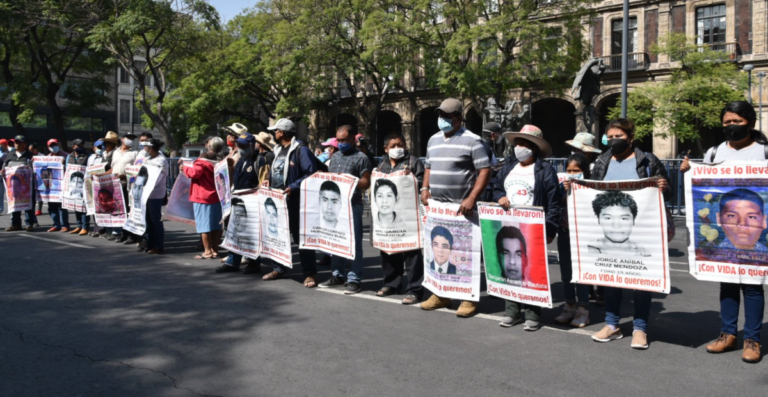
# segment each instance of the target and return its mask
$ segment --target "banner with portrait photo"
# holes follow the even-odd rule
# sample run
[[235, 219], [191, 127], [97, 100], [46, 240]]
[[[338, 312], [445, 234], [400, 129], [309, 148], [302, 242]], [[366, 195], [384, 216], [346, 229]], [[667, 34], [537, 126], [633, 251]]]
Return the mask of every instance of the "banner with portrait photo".
[[657, 186], [657, 178], [649, 178], [641, 180], [611, 181], [572, 180], [572, 188], [567, 200], [573, 275], [572, 282], [586, 284], [666, 293], [670, 293], [669, 262], [667, 240], [667, 222], [663, 194]]
[[259, 204], [259, 197], [256, 190], [234, 191], [232, 198], [230, 219], [225, 234], [225, 240], [221, 246], [231, 252], [249, 258], [254, 259], [258, 258], [261, 252], [261, 228]]
[[507, 210], [496, 204], [479, 204], [478, 209], [482, 239], [483, 253], [488, 294], [517, 302], [549, 308], [553, 308], [549, 277], [545, 227], [545, 214], [542, 207], [513, 207]]
[[64, 179], [64, 183], [62, 201], [62, 209], [84, 213], [86, 212], [85, 194], [85, 182], [86, 166], [71, 164], [69, 164], [66, 169]]
[[458, 212], [459, 204], [442, 203], [430, 199], [426, 212], [426, 219], [423, 236], [424, 258], [424, 280], [423, 285], [440, 297], [478, 302], [480, 298], [481, 276], [481, 236], [478, 218], [476, 213], [470, 217], [466, 217]]
[[64, 158], [51, 156], [33, 156], [33, 167], [35, 174], [36, 194], [37, 199], [47, 203], [60, 203], [62, 200], [62, 187], [64, 168], [63, 164]]
[[[186, 176], [182, 171], [178, 174], [168, 199], [168, 203], [164, 217], [164, 219], [191, 225], [195, 225], [194, 210], [193, 203], [189, 200], [191, 185], [191, 179]], [[183, 167], [193, 167], [193, 159], [183, 159]]]
[[126, 166], [126, 176], [130, 172], [135, 175], [133, 179], [133, 183], [129, 185], [128, 190], [130, 201], [130, 212], [127, 217], [124, 229], [136, 235], [143, 235], [146, 230], [146, 217], [145, 206], [162, 172], [162, 166], [156, 164], [151, 162], [147, 162], [141, 165]]
[[699, 280], [748, 284], [768, 284], [768, 226], [765, 206], [768, 201], [768, 168], [765, 162], [728, 161], [715, 165], [691, 162], [691, 168], [685, 175], [686, 222], [690, 234], [689, 253], [689, 273]]
[[86, 172], [84, 184], [85, 199], [86, 211], [87, 215], [95, 215], [95, 208], [94, 191], [93, 187], [95, 178], [95, 176], [100, 175], [105, 173], [106, 164], [101, 163], [99, 164], [91, 165], [86, 167]]
[[317, 172], [303, 181], [301, 186], [300, 237], [300, 249], [317, 249], [333, 255], [354, 260], [355, 252], [354, 224], [352, 214], [351, 199], [358, 182], [358, 178], [345, 174]]
[[372, 197], [371, 201], [371, 213], [372, 217], [371, 240], [372, 246], [390, 254], [418, 249], [422, 249], [419, 203], [418, 184], [414, 174], [403, 171], [387, 174], [374, 171], [371, 176]]
[[94, 196], [95, 214], [94, 218], [97, 225], [103, 227], [123, 227], [127, 220], [125, 201], [122, 188], [119, 177], [114, 174], [105, 174], [93, 177], [93, 186]]
[[261, 226], [262, 239], [261, 252], [261, 256], [271, 259], [289, 268], [293, 268], [291, 245], [291, 238], [289, 226], [289, 216], [287, 206], [287, 197], [281, 190], [271, 189], [267, 187], [260, 187], [258, 192], [260, 217], [262, 221]]
[[26, 165], [21, 165], [12, 167], [5, 168], [4, 185], [6, 190], [7, 204], [7, 213], [24, 211], [33, 209], [33, 196], [34, 192], [33, 179], [33, 169]]
[[215, 164], [214, 169], [214, 176], [215, 188], [222, 207], [222, 217], [225, 218], [230, 214], [232, 196], [230, 186], [230, 178], [226, 159]]

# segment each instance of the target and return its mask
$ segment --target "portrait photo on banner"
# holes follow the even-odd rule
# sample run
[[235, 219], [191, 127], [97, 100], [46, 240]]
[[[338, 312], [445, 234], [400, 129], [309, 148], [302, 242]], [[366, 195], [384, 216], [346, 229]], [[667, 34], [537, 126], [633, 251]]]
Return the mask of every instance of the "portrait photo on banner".
[[354, 257], [355, 244], [351, 208], [351, 197], [358, 182], [358, 178], [346, 175], [318, 172], [303, 181], [301, 191], [301, 214], [300, 223], [301, 247], [319, 249], [333, 255], [338, 255], [350, 259]]
[[259, 209], [261, 213], [262, 246], [261, 255], [274, 260], [285, 266], [292, 267], [291, 237], [290, 235], [286, 196], [279, 190], [271, 189], [267, 187], [260, 187], [258, 192], [259, 202]]
[[416, 179], [413, 174], [401, 171], [396, 173], [386, 174], [373, 171], [371, 183], [372, 188], [371, 211], [372, 222], [371, 235], [371, 241], [373, 246], [385, 252], [392, 253], [407, 251], [421, 248], [421, 223], [419, 217], [419, 200]]
[[6, 194], [8, 206], [7, 209], [8, 213], [32, 209], [33, 179], [33, 170], [27, 166], [16, 166], [14, 167], [9, 167], [5, 169], [4, 186], [6, 190]]
[[261, 250], [261, 227], [258, 196], [255, 191], [249, 191], [246, 193], [239, 194], [237, 193], [233, 194], [232, 203], [229, 222], [225, 234], [225, 241], [222, 246], [230, 251], [243, 256], [254, 259], [259, 257]]
[[64, 190], [62, 200], [62, 208], [79, 212], [86, 212], [85, 199], [85, 177], [86, 167], [78, 165], [70, 164], [66, 170], [64, 181]]
[[667, 243], [666, 212], [662, 195], [656, 184], [656, 178], [634, 181], [614, 181], [606, 182], [574, 180], [570, 194], [567, 198], [573, 272], [573, 282], [614, 287], [638, 289], [669, 293], [669, 264]]
[[727, 162], [719, 165], [698, 164], [692, 163], [692, 168], [686, 175], [686, 208], [692, 209], [686, 213], [691, 242], [689, 249], [690, 273], [700, 280], [762, 284], [768, 282], [768, 215], [765, 210], [768, 199], [768, 168], [765, 163], [747, 162]]
[[122, 188], [118, 177], [113, 174], [105, 174], [94, 178], [94, 186], [95, 220], [97, 225], [107, 227], [121, 227], [125, 224], [127, 217]]
[[103, 163], [87, 166], [84, 184], [85, 196], [85, 200], [86, 210], [88, 215], [95, 215], [95, 205], [94, 182], [95, 178], [97, 178], [97, 175], [103, 174], [105, 171], [106, 164]]
[[[165, 219], [177, 222], [194, 225], [195, 224], [194, 215], [194, 208], [192, 203], [189, 199], [191, 186], [191, 180], [183, 173], [179, 173], [175, 181], [168, 199], [168, 204], [164, 215]], [[184, 159], [184, 167], [192, 167], [192, 160]]]
[[231, 199], [232, 195], [230, 187], [230, 177], [229, 175], [227, 161], [223, 160], [215, 164], [214, 169], [214, 181], [217, 194], [222, 207], [222, 215], [225, 219], [230, 213]]
[[44, 202], [61, 202], [62, 196], [63, 166], [61, 158], [59, 157], [35, 156], [33, 166], [35, 174], [37, 197]]

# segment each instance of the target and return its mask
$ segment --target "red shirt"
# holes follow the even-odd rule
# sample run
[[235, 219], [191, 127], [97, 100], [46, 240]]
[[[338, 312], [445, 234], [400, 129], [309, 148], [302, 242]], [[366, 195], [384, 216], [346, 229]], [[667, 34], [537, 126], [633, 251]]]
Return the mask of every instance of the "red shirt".
[[194, 203], [207, 204], [214, 204], [220, 202], [215, 188], [214, 179], [214, 162], [205, 159], [199, 158], [193, 162], [193, 167], [184, 167], [184, 174], [191, 179], [191, 184], [189, 200]]

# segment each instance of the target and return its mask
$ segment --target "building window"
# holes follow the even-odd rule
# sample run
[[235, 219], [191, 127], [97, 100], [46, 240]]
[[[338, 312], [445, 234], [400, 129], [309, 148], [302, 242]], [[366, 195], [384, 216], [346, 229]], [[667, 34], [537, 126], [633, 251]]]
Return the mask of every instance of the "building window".
[[120, 111], [120, 123], [123, 124], [129, 124], [131, 120], [130, 115], [131, 100], [120, 100], [120, 105], [119, 103], [120, 108], [119, 113]]
[[120, 69], [119, 67], [119, 82], [122, 84], [130, 84], [130, 77], [125, 69], [121, 67]]
[[715, 50], [724, 50], [726, 31], [726, 6], [723, 4], [697, 8], [696, 13], [697, 39], [697, 43], [701, 45], [709, 45]]
[[[623, 33], [623, 19], [616, 19], [612, 21], [611, 42], [611, 55], [619, 55], [622, 53]], [[637, 52], [637, 18], [632, 16], [629, 20], [628, 32], [629, 40], [628, 53]]]

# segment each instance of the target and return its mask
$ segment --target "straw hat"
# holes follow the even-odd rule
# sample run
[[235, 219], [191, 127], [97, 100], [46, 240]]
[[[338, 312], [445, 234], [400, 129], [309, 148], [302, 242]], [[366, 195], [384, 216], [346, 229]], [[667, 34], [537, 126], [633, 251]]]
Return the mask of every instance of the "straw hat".
[[271, 151], [273, 150], [275, 145], [275, 141], [273, 139], [272, 135], [266, 132], [263, 131], [258, 133], [255, 137], [256, 141], [257, 142], [261, 145], [266, 147], [267, 148]]
[[564, 141], [565, 143], [572, 147], [580, 150], [584, 152], [597, 153], [602, 153], [602, 151], [595, 146], [595, 136], [587, 132], [580, 132], [571, 140]]
[[103, 139], [104, 142], [110, 142], [116, 145], [116, 146], [120, 144], [119, 138], [117, 133], [113, 131], [108, 131], [106, 135]]
[[543, 137], [543, 132], [538, 127], [531, 125], [524, 125], [520, 132], [505, 133], [504, 135], [510, 143], [514, 144], [514, 140], [517, 138], [525, 139], [535, 144], [539, 149], [538, 158], [546, 158], [552, 156], [552, 149], [550, 145]]

